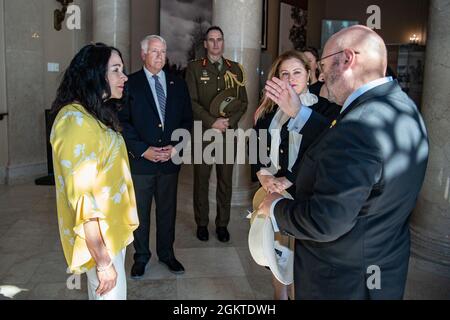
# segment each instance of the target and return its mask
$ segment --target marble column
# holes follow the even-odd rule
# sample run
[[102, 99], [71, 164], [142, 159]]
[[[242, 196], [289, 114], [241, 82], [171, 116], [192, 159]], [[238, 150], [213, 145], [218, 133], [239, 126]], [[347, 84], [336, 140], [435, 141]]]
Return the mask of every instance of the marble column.
[[[224, 56], [229, 59], [238, 62], [243, 65], [246, 74], [247, 80], [246, 88], [249, 102], [247, 112], [240, 120], [239, 127], [245, 130], [252, 127], [253, 115], [257, 107], [259, 98], [259, 72], [261, 49], [261, 29], [263, 9], [263, 1], [259, 0], [248, 0], [244, 1], [238, 0], [213, 0], [213, 25], [218, 25], [224, 31], [225, 47]], [[247, 206], [251, 204], [251, 200], [257, 185], [250, 180], [250, 165], [244, 165], [236, 164], [234, 168], [232, 205]], [[214, 188], [215, 178], [211, 183]]]
[[[7, 118], [5, 115], [1, 121], [0, 119], [0, 185], [6, 184], [6, 176], [8, 161], [8, 127]], [[7, 113], [8, 109], [7, 110], [6, 89], [6, 73], [5, 50], [5, 41], [4, 32], [0, 32], [0, 114]], [[4, 0], [0, 0], [0, 29], [5, 31], [4, 16]]]
[[[420, 294], [437, 298], [450, 298], [450, 139], [450, 111], [449, 107], [450, 95], [448, 88], [450, 81], [450, 31], [450, 3], [446, 0], [431, 0], [430, 5], [428, 34], [427, 43], [422, 111], [429, 135], [430, 147], [429, 161], [426, 176], [418, 202], [411, 220], [412, 259], [419, 261], [414, 267], [419, 267], [424, 275], [428, 278], [430, 274], [441, 276], [441, 280], [426, 284], [431, 291], [425, 294], [422, 288], [409, 295], [413, 298]], [[415, 270], [410, 269], [410, 273], [414, 278]], [[411, 279], [411, 281], [419, 281], [424, 279]], [[447, 286], [446, 290], [443, 286]]]
[[106, 44], [116, 47], [121, 51], [126, 68], [130, 69], [130, 0], [93, 0], [93, 42], [103, 42]]

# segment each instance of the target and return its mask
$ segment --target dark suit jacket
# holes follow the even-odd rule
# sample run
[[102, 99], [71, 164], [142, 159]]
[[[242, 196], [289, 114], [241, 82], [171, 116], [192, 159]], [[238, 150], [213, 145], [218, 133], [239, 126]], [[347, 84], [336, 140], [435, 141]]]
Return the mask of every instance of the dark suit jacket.
[[130, 74], [127, 84], [130, 96], [130, 103], [119, 112], [119, 116], [123, 129], [123, 134], [129, 153], [131, 172], [134, 174], [155, 174], [159, 172], [167, 174], [178, 172], [181, 166], [175, 164], [170, 160], [163, 163], [156, 163], [150, 161], [140, 156], [151, 146], [156, 147], [161, 147], [171, 145], [175, 146], [179, 141], [171, 139], [172, 132], [177, 129], [182, 128], [190, 130], [192, 126], [192, 112], [191, 101], [186, 84], [183, 79], [174, 76], [166, 72], [167, 96], [164, 129], [162, 125], [151, 89], [144, 71], [143, 69], [131, 75]]
[[[294, 185], [287, 191], [290, 193], [295, 192], [295, 182], [299, 164], [304, 153], [308, 147], [319, 136], [315, 130], [302, 130], [302, 140], [295, 164], [293, 166], [291, 171], [288, 170], [289, 162], [289, 133], [288, 128], [289, 120], [281, 128], [280, 136], [281, 140], [279, 150], [279, 164], [280, 168], [275, 177], [287, 177]], [[310, 107], [314, 111], [313, 118], [317, 114], [323, 122], [323, 126], [331, 123], [339, 114], [341, 107], [333, 103], [322, 97], [318, 97], [319, 99], [318, 103]], [[277, 105], [272, 111], [259, 118], [254, 127], [259, 142], [262, 137], [258, 134], [260, 129], [268, 129], [278, 109]], [[258, 163], [251, 165], [251, 177], [253, 181], [258, 181], [256, 173], [263, 167], [269, 167], [270, 163], [266, 164], [262, 163], [259, 154], [260, 156], [259, 144], [256, 151]], [[266, 156], [269, 157], [271, 145], [271, 137], [270, 132], [267, 132], [267, 142], [266, 140], [267, 149]]]
[[[307, 150], [300, 164], [296, 182], [297, 188], [294, 201], [282, 200], [275, 206], [275, 217], [280, 229], [296, 238], [295, 259], [295, 276], [296, 298], [303, 299], [402, 299], [406, 280], [410, 245], [408, 220], [423, 182], [428, 158], [428, 139], [423, 121], [415, 105], [394, 81], [374, 88], [356, 99], [339, 117], [336, 125], [329, 129], [324, 129], [325, 120], [315, 113], [303, 130], [324, 132]], [[369, 289], [366, 282], [373, 274], [367, 269], [372, 266], [380, 267], [381, 289]]]

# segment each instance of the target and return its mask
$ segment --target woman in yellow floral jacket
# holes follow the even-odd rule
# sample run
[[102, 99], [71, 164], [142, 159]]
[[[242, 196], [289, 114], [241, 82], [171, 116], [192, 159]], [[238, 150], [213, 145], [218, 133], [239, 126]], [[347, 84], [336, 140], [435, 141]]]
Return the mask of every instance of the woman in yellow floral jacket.
[[123, 61], [120, 53], [117, 49], [101, 44], [92, 44], [84, 47], [73, 59], [65, 73], [52, 106], [53, 113], [57, 113], [52, 130], [50, 139], [53, 151], [59, 231], [65, 257], [71, 271], [75, 273], [87, 272], [89, 299], [126, 299], [126, 274], [124, 268], [125, 249], [133, 240], [133, 232], [139, 225], [136, 208], [135, 198], [126, 149], [116, 114], [117, 109], [124, 99], [124, 86], [127, 78], [123, 70]]

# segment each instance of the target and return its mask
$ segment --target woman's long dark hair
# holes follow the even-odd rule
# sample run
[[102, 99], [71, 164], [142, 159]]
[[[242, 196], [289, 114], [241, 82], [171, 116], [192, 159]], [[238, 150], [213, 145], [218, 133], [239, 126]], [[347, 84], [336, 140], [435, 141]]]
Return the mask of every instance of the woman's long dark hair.
[[113, 51], [117, 52], [122, 60], [122, 55], [118, 49], [101, 43], [85, 45], [75, 56], [65, 72], [61, 83], [57, 91], [56, 97], [52, 105], [52, 111], [55, 115], [65, 106], [72, 103], [79, 103], [93, 116], [99, 121], [108, 127], [116, 131], [121, 131], [120, 123], [117, 116], [117, 112], [126, 101], [126, 90], [124, 90], [124, 96], [120, 99], [111, 99], [111, 90], [107, 78], [108, 63]]

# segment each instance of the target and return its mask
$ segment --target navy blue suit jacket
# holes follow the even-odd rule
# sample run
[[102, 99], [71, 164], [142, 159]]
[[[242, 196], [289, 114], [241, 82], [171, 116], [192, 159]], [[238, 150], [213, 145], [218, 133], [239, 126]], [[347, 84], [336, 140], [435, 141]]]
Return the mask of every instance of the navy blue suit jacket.
[[119, 116], [123, 129], [123, 134], [128, 150], [131, 170], [132, 174], [150, 174], [163, 173], [167, 174], [179, 172], [180, 166], [173, 163], [172, 160], [162, 163], [156, 163], [150, 161], [140, 156], [151, 146], [156, 147], [163, 147], [169, 145], [175, 146], [180, 141], [171, 139], [172, 132], [177, 129], [182, 128], [190, 130], [193, 122], [191, 101], [187, 86], [184, 80], [166, 72], [167, 97], [164, 126], [161, 122], [152, 92], [144, 71], [142, 68], [141, 70], [130, 75], [127, 84], [130, 97], [130, 102], [119, 112]]
[[[320, 121], [320, 115], [314, 113], [303, 129], [318, 133], [322, 130], [322, 135], [313, 142], [302, 158], [297, 175], [295, 201], [282, 200], [275, 205], [274, 214], [280, 230], [296, 237], [294, 273], [296, 298], [303, 299], [402, 299], [408, 267], [410, 244], [408, 221], [424, 179], [428, 157], [428, 139], [424, 123], [414, 103], [401, 89], [397, 82], [393, 81], [376, 87], [359, 97], [341, 113], [335, 126], [329, 128], [328, 121]], [[380, 290], [366, 285], [374, 266], [379, 268], [381, 284]]]

